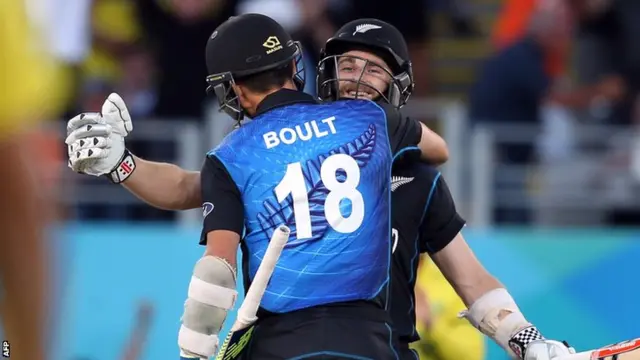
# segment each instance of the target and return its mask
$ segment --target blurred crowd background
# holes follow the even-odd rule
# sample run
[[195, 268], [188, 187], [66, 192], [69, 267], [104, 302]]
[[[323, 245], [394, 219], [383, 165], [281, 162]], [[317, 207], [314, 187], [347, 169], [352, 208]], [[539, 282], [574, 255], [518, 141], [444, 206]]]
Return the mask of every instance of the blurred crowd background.
[[[174, 347], [174, 335], [191, 268], [201, 249], [184, 249], [186, 241], [194, 244], [202, 217], [199, 210], [178, 213], [153, 209], [105, 179], [76, 175], [66, 168], [66, 150], [61, 138], [66, 120], [81, 112], [98, 111], [108, 93], [116, 91], [125, 99], [134, 120], [134, 130], [127, 142], [132, 152], [145, 159], [172, 162], [189, 169], [199, 170], [205, 152], [216, 144], [232, 129], [233, 123], [205, 94], [204, 45], [215, 27], [234, 14], [257, 12], [273, 16], [305, 45], [307, 92], [314, 93], [315, 68], [320, 48], [339, 26], [355, 18], [374, 17], [398, 26], [409, 44], [417, 88], [404, 111], [431, 126], [449, 142], [451, 159], [442, 169], [461, 213], [471, 224], [466, 236], [481, 259], [507, 285], [533, 322], [547, 331], [548, 337], [573, 337], [575, 346], [597, 346], [631, 337], [636, 321], [628, 320], [638, 292], [613, 285], [624, 278], [636, 283], [640, 248], [636, 230], [618, 232], [619, 227], [640, 225], [640, 32], [640, 0], [85, 0], [54, 0], [58, 5], [52, 44], [66, 75], [54, 88], [64, 101], [59, 119], [33, 143], [43, 144], [44, 169], [64, 210], [62, 218], [79, 226], [66, 233], [74, 260], [69, 269], [67, 306], [69, 334], [74, 339], [73, 354], [88, 354], [87, 359], [113, 359], [126, 342], [136, 304], [142, 296], [151, 299], [158, 317], [156, 328], [135, 326], [134, 338], [152, 332], [146, 359], [165, 358]], [[479, 344], [465, 359], [504, 359], [499, 349], [487, 354]], [[446, 298], [452, 290], [425, 280], [424, 293]], [[448, 360], [426, 341], [419, 350], [427, 358]], [[419, 314], [422, 327], [438, 317], [437, 306]], [[535, 232], [534, 227], [570, 227], [569, 232]], [[426, 333], [455, 340], [446, 326]], [[150, 322], [150, 305], [144, 305], [143, 324]], [[112, 295], [106, 296], [100, 282], [110, 284]], [[89, 304], [99, 305], [111, 310], [96, 312]], [[447, 299], [456, 308], [447, 313], [455, 313], [463, 304]], [[586, 226], [601, 229], [592, 231], [574, 230]], [[467, 345], [453, 343], [450, 347], [464, 350]], [[615, 291], [620, 297], [606, 295]]]
[[[469, 220], [480, 227], [495, 224], [586, 225], [611, 224], [638, 225], [640, 203], [636, 194], [640, 180], [640, 137], [635, 136], [640, 118], [640, 43], [634, 40], [640, 31], [640, 2], [629, 0], [405, 0], [400, 4], [390, 1], [328, 0], [65, 0], [64, 25], [57, 33], [57, 50], [67, 67], [68, 81], [58, 89], [67, 95], [63, 120], [83, 111], [99, 111], [102, 101], [112, 90], [122, 95], [136, 121], [130, 149], [142, 158], [174, 162], [198, 170], [203, 153], [216, 144], [232, 128], [232, 122], [205, 96], [203, 47], [210, 32], [231, 15], [249, 12], [266, 13], [281, 22], [305, 47], [307, 91], [313, 93], [318, 51], [339, 26], [354, 18], [375, 17], [397, 25], [409, 43], [415, 73], [416, 91], [405, 111], [430, 125], [448, 139], [453, 160], [443, 168], [457, 202]], [[125, 192], [101, 180], [74, 177], [64, 171], [68, 216], [84, 220], [197, 221], [197, 217], [153, 210]]]

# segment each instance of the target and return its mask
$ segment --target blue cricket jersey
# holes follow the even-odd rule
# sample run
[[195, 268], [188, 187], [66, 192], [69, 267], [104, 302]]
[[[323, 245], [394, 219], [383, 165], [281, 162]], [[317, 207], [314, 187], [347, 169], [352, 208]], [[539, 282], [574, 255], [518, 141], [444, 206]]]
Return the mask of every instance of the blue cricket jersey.
[[[243, 255], [249, 282], [254, 277], [274, 229], [283, 224], [291, 228], [291, 236], [281, 255], [261, 303], [262, 308], [271, 312], [281, 313], [330, 303], [374, 299], [388, 283], [390, 260], [390, 182], [394, 147], [399, 148], [390, 138], [387, 111], [372, 101], [350, 100], [325, 104], [294, 102], [263, 113], [228, 135], [218, 147], [208, 153], [208, 161], [214, 161], [227, 172], [217, 177], [227, 176], [235, 186], [234, 192], [242, 204]], [[206, 189], [212, 181], [203, 173], [203, 197], [206, 217], [215, 212], [217, 195], [206, 195], [224, 191]], [[230, 221], [210, 220], [219, 226], [207, 226], [206, 218], [204, 233], [229, 226]], [[241, 213], [230, 205], [229, 212]], [[229, 218], [221, 213], [217, 218]]]

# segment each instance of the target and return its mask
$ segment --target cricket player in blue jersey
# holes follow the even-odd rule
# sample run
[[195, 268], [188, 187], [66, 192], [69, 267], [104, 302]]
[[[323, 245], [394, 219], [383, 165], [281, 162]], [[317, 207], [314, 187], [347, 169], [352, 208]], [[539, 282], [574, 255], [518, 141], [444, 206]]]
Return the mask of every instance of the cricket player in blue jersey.
[[[281, 256], [261, 304], [259, 320], [246, 354], [248, 358], [271, 359], [346, 357], [393, 359], [392, 335], [385, 303], [379, 295], [388, 288], [390, 260], [390, 181], [393, 156], [404, 149], [418, 147], [421, 134], [421, 124], [394, 116], [392, 107], [386, 108], [368, 100], [336, 102], [321, 104], [303, 91], [296, 64], [302, 50], [278, 23], [263, 15], [249, 14], [230, 19], [217, 29], [208, 41], [206, 53], [210, 89], [217, 97], [220, 107], [238, 121], [246, 114], [254, 119], [228, 135], [217, 148], [209, 152], [201, 173], [202, 200], [210, 205], [206, 212], [201, 243], [207, 245], [205, 256], [196, 266], [195, 273], [208, 266], [221, 277], [226, 273], [215, 269], [216, 263], [228, 263], [227, 278], [232, 277], [238, 245], [242, 242], [245, 287], [249, 286], [274, 230], [283, 223], [292, 229], [290, 239]], [[197, 331], [187, 320], [191, 311], [187, 303], [183, 326]], [[186, 347], [194, 341], [186, 338], [179, 340], [184, 352], [195, 352]], [[242, 46], [234, 46], [242, 38]]]

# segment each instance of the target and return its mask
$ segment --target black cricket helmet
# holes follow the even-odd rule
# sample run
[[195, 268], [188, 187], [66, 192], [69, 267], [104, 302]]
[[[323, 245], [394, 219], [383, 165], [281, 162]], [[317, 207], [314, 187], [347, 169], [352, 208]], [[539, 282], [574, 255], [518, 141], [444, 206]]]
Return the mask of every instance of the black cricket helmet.
[[[317, 73], [317, 93], [319, 98], [324, 101], [336, 100], [340, 98], [339, 84], [348, 81], [356, 84], [356, 90], [360, 87], [367, 87], [374, 90], [380, 95], [381, 99], [398, 108], [405, 105], [413, 90], [414, 82], [412, 68], [407, 44], [399, 30], [392, 25], [380, 20], [367, 18], [352, 21], [340, 28], [333, 37], [328, 40], [321, 52]], [[364, 69], [358, 79], [339, 79], [339, 71], [340, 61], [349, 58], [357, 58], [365, 62], [364, 70], [371, 64], [383, 69], [389, 77], [390, 81], [386, 91], [382, 92], [363, 82]], [[371, 61], [353, 56], [342, 56], [344, 53], [358, 50], [371, 53], [384, 60], [391, 69], [391, 74], [380, 64], [376, 64]]]
[[262, 73], [286, 67], [295, 59], [296, 63], [296, 69], [293, 75], [293, 81], [299, 90], [304, 89], [304, 70], [302, 66], [302, 49], [299, 42], [293, 41], [291, 37], [279, 23], [267, 16], [259, 14], [245, 14], [232, 17], [217, 27], [208, 40], [206, 48], [206, 62], [209, 75], [205, 78], [208, 85], [207, 93], [216, 95], [221, 110], [226, 112], [236, 121], [242, 120], [244, 116], [244, 111], [240, 105], [238, 97], [231, 85], [238, 81]]

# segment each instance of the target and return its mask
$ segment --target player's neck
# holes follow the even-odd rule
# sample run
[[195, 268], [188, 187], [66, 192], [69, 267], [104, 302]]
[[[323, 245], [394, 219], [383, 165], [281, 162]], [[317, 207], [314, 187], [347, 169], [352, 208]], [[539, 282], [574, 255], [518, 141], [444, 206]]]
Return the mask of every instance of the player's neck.
[[293, 81], [288, 81], [281, 87], [275, 87], [263, 93], [244, 94], [247, 99], [248, 106], [244, 106], [245, 110], [245, 113], [252, 117], [255, 115], [259, 106], [264, 100], [265, 98], [274, 93], [283, 89], [294, 90], [298, 90]]

